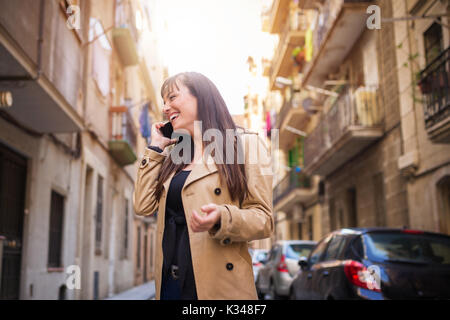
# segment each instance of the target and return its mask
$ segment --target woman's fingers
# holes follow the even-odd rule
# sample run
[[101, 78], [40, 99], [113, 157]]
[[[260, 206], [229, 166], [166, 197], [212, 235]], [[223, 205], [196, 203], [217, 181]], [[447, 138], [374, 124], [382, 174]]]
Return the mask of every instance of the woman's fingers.
[[203, 217], [198, 214], [194, 209], [192, 212], [191, 225], [191, 229], [195, 232], [203, 232], [209, 230], [212, 226], [214, 224], [211, 218], [207, 216], [208, 217]]
[[192, 213], [191, 223], [191, 227], [194, 232], [200, 232], [200, 228], [202, 224], [202, 219], [199, 215], [194, 209]]
[[206, 213], [209, 213], [217, 208], [217, 205], [216, 205], [212, 203], [205, 205], [201, 207], [201, 210]]

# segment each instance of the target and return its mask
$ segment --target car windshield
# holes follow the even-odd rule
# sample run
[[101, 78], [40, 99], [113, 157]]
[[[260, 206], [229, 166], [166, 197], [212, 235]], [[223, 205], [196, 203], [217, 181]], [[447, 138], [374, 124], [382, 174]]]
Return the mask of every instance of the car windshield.
[[311, 251], [314, 247], [316, 245], [312, 244], [288, 244], [287, 247], [286, 254], [286, 258], [293, 259], [298, 259], [301, 257], [308, 257]]
[[260, 262], [266, 260], [267, 256], [268, 253], [263, 251], [259, 251], [261, 252], [255, 252], [254, 256], [253, 257], [253, 261], [257, 261]]
[[450, 237], [444, 237], [418, 233], [396, 232], [375, 232], [364, 235], [364, 241], [366, 248], [367, 257], [371, 260], [378, 261], [385, 261], [426, 264], [450, 264]]

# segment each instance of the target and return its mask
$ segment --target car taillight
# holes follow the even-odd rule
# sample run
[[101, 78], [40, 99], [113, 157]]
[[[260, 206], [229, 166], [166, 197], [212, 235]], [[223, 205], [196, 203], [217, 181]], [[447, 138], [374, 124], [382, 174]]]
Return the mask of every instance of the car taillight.
[[367, 275], [368, 271], [366, 267], [361, 263], [356, 261], [351, 260], [345, 262], [344, 267], [344, 271], [349, 281], [355, 286], [374, 291], [381, 292], [379, 284], [369, 283], [367, 281]]
[[256, 266], [260, 266], [263, 264], [260, 262], [253, 262], [253, 265]]
[[288, 272], [287, 265], [285, 261], [285, 257], [284, 253], [281, 257], [281, 259], [278, 265], [277, 270], [280, 272]]

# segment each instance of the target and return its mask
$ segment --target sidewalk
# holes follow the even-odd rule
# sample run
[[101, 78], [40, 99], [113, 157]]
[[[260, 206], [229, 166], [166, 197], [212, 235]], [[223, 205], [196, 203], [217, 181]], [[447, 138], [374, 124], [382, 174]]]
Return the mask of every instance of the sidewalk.
[[116, 294], [111, 297], [103, 299], [105, 300], [150, 300], [154, 299], [155, 295], [155, 281], [153, 280], [148, 282], [117, 294]]

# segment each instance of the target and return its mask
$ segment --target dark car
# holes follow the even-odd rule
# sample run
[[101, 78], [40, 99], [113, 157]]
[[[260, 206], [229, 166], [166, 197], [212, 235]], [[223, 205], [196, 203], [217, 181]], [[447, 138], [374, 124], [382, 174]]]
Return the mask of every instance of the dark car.
[[442, 234], [414, 230], [402, 229], [374, 228], [354, 228], [339, 230], [331, 233], [321, 240], [306, 259], [299, 259], [301, 269], [292, 283], [290, 290], [290, 299], [312, 299], [316, 300], [329, 299], [450, 299], [450, 236]]

